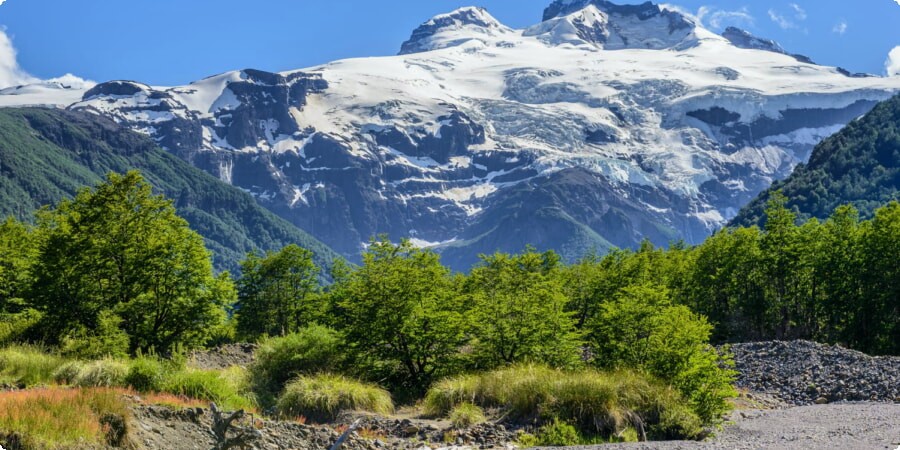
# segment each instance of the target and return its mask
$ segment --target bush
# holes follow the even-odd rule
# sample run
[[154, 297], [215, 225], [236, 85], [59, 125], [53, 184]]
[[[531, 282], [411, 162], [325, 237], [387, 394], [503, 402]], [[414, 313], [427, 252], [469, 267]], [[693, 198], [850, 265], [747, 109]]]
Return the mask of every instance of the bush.
[[129, 367], [127, 363], [122, 361], [110, 359], [104, 359], [86, 363], [78, 373], [74, 381], [74, 385], [81, 387], [124, 387], [126, 378], [129, 372]]
[[465, 428], [485, 422], [486, 418], [482, 409], [474, 404], [465, 402], [455, 406], [449, 413], [449, 419], [452, 425], [456, 428]]
[[537, 436], [539, 445], [552, 446], [567, 446], [578, 445], [583, 443], [578, 431], [574, 426], [556, 419], [551, 422], [541, 427], [538, 432]]
[[12, 346], [0, 351], [0, 374], [5, 382], [27, 386], [52, 383], [54, 372], [66, 361], [62, 358], [46, 352], [35, 346]]
[[277, 402], [277, 409], [282, 416], [289, 417], [303, 416], [314, 421], [323, 422], [334, 419], [341, 411], [366, 411], [381, 414], [390, 414], [393, 410], [393, 404], [390, 394], [382, 388], [336, 375], [322, 374], [311, 376], [301, 376], [289, 383]]
[[84, 359], [96, 359], [108, 357], [127, 357], [129, 348], [129, 338], [126, 332], [120, 328], [122, 321], [120, 317], [108, 311], [102, 311], [99, 316], [97, 328], [91, 329], [81, 326], [63, 338], [60, 347], [61, 353], [66, 356]]
[[601, 306], [601, 312], [590, 324], [593, 348], [596, 353], [595, 364], [604, 369], [626, 368], [644, 371], [678, 388], [705, 424], [715, 423], [731, 406], [727, 399], [735, 396], [733, 363], [729, 355], [721, 355], [708, 344], [712, 327], [704, 317], [694, 314], [685, 306], [671, 304], [666, 290], [643, 286], [624, 288], [616, 299]]
[[38, 311], [34, 309], [25, 309], [23, 312], [8, 314], [9, 313], [0, 314], [0, 345], [8, 345], [15, 342], [24, 341], [26, 336], [32, 328], [39, 323], [43, 315]]
[[236, 386], [234, 381], [225, 377], [219, 371], [211, 370], [187, 369], [173, 374], [164, 382], [163, 391], [173, 394], [215, 402], [221, 409], [250, 409], [254, 406], [251, 400], [240, 395], [240, 386]]
[[337, 332], [324, 326], [312, 325], [287, 336], [267, 339], [261, 342], [255, 353], [255, 361], [250, 368], [253, 385], [273, 395], [281, 391], [289, 380], [299, 375], [306, 375], [335, 372], [343, 363], [343, 355], [340, 348], [341, 338]]
[[74, 360], [64, 363], [55, 370], [53, 374], [53, 379], [56, 384], [74, 384], [76, 379], [83, 369], [84, 369], [85, 363], [81, 361]]
[[558, 419], [577, 427], [583, 434], [615, 437], [630, 428], [643, 431], [646, 435], [656, 438], [694, 438], [702, 431], [699, 418], [686, 404], [679, 392], [659, 382], [636, 373], [624, 371], [606, 373], [593, 370], [566, 372], [533, 365], [512, 367], [478, 375], [465, 375], [444, 380], [435, 384], [427, 394], [424, 403], [427, 412], [437, 415], [446, 414], [458, 405], [468, 402], [484, 407], [497, 407], [514, 419], [547, 423]]
[[155, 357], [151, 356], [142, 356], [131, 361], [128, 372], [124, 380], [125, 384], [140, 392], [159, 392], [163, 390], [167, 372], [173, 372], [176, 368], [171, 364], [166, 363]]

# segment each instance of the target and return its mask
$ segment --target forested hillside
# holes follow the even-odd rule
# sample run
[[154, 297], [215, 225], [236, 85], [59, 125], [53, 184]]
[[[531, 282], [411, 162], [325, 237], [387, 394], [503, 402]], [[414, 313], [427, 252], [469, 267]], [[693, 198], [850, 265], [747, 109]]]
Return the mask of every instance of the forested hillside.
[[187, 219], [191, 227], [202, 235], [214, 256], [214, 264], [218, 270], [238, 270], [238, 263], [249, 251], [276, 249], [294, 242], [314, 251], [317, 263], [329, 265], [335, 255], [331, 250], [304, 232], [258, 205], [251, 196], [191, 166], [182, 160], [158, 148], [151, 139], [121, 127], [108, 119], [92, 114], [53, 109], [31, 108], [0, 108], [0, 214], [30, 221], [34, 210], [72, 197], [79, 188], [96, 185], [110, 171], [122, 173], [138, 168], [157, 191], [174, 200], [178, 214]]
[[864, 218], [871, 217], [876, 208], [892, 200], [900, 199], [900, 95], [878, 105], [870, 112], [819, 144], [814, 150], [808, 164], [798, 166], [792, 175], [778, 182], [741, 210], [731, 224], [738, 225], [758, 224], [762, 221], [765, 205], [772, 193], [780, 190], [789, 199], [788, 207], [796, 211], [801, 218], [826, 218], [841, 204], [852, 204]]

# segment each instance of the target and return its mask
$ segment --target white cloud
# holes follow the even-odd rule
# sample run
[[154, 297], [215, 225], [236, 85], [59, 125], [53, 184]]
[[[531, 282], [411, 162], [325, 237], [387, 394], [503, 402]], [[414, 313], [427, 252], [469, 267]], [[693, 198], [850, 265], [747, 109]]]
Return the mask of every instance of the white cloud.
[[[36, 79], [25, 72], [18, 64], [16, 56], [16, 51], [11, 40], [3, 29], [0, 29], [0, 88], [3, 88], [37, 81]], [[1, 5], [3, 0], [0, 0]]]
[[[0, 5], [1, 7], [6, 0], [0, 0]], [[900, 0], [897, 0], [899, 1], [900, 1]]]
[[[900, 46], [896, 46], [890, 51], [887, 59], [885, 63], [886, 72], [888, 76], [900, 76]], [[896, 1], [900, 2], [900, 0]]]
[[718, 9], [714, 7], [703, 6], [699, 8], [696, 17], [701, 23], [707, 25], [714, 30], [721, 30], [729, 25], [744, 26], [754, 24], [754, 18], [746, 7], [731, 11]]
[[[89, 88], [95, 84], [93, 81], [83, 79], [71, 74], [66, 74], [60, 77], [42, 80], [27, 73], [24, 69], [19, 66], [17, 59], [17, 53], [12, 41], [6, 33], [4, 29], [0, 26], [0, 89], [27, 84], [46, 82], [79, 89]], [[0, 0], [1, 5], [4, 0]]]
[[844, 20], [842, 20], [833, 26], [832, 32], [837, 33], [835, 34], [843, 35], [846, 33], [848, 26], [847, 22]]
[[789, 6], [795, 11], [795, 15], [796, 19], [802, 21], [806, 20], [807, 16], [807, 14], [805, 10], [797, 4], [795, 3], [790, 3]]
[[789, 29], [796, 28], [796, 24], [786, 17], [780, 14], [773, 9], [769, 9], [768, 14], [771, 20], [777, 24], [780, 28], [785, 29]]

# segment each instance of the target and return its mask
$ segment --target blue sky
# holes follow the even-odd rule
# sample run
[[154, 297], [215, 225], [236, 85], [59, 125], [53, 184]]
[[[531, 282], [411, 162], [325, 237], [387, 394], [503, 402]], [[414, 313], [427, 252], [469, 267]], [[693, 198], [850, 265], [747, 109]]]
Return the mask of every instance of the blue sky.
[[[0, 0], [0, 22], [18, 52], [19, 66], [36, 77], [49, 78], [68, 73], [95, 80], [132, 79], [163, 85], [182, 84], [223, 71], [251, 67], [270, 71], [296, 69], [348, 57], [394, 54], [416, 26], [434, 15], [463, 6], [484, 6], [504, 24], [517, 28], [539, 23], [543, 9], [552, 0], [257, 0], [251, 1], [221, 0]], [[669, 0], [695, 14], [701, 13], [705, 24], [713, 29], [736, 24], [762, 37], [775, 39], [791, 52], [802, 53], [823, 64], [842, 66], [850, 70], [884, 74], [887, 53], [900, 43], [900, 0]]]

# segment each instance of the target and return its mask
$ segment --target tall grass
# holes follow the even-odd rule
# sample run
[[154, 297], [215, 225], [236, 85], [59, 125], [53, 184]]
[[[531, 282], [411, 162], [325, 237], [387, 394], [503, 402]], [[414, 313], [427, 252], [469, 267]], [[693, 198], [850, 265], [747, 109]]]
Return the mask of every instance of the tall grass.
[[125, 429], [113, 429], [112, 424], [125, 425], [130, 412], [120, 392], [108, 389], [90, 389], [82, 390], [55, 388], [40, 388], [21, 391], [11, 391], [0, 393], [0, 429], [5, 433], [15, 433], [24, 440], [25, 448], [54, 448], [79, 444], [120, 444]]
[[282, 416], [293, 417], [303, 416], [315, 421], [323, 422], [333, 419], [340, 413], [344, 411], [366, 411], [381, 414], [390, 414], [394, 408], [390, 394], [385, 390], [377, 386], [361, 382], [337, 375], [322, 374], [311, 376], [301, 376], [288, 384], [277, 402], [277, 409]]
[[603, 372], [592, 370], [565, 372], [537, 365], [521, 365], [478, 375], [466, 375], [440, 381], [429, 390], [424, 401], [425, 410], [434, 415], [446, 415], [456, 406], [467, 402], [484, 407], [498, 407], [514, 419], [535, 423], [546, 423], [556, 419], [575, 424], [582, 432], [604, 436], [614, 436], [630, 428], [636, 429], [653, 438], [695, 438], [701, 431], [701, 422], [677, 391], [664, 384], [636, 373], [627, 371]]
[[16, 345], [0, 350], [0, 381], [12, 384], [20, 384], [26, 386], [31, 386], [54, 383], [54, 373], [66, 360], [58, 356], [46, 352], [37, 346]]
[[163, 391], [172, 394], [186, 396], [192, 398], [215, 402], [221, 409], [254, 409], [254, 401], [241, 394], [247, 390], [240, 379], [234, 373], [212, 370], [191, 369], [189, 368], [170, 375], [163, 383]]

